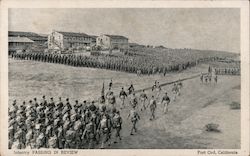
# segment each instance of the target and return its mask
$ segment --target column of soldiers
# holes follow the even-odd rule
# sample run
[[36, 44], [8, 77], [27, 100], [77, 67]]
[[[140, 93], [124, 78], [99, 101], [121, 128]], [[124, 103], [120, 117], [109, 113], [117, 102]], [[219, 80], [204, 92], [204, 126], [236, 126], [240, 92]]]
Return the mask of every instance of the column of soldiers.
[[25, 60], [23, 59], [45, 62], [62, 64], [79, 67], [86, 67], [106, 69], [134, 73], [139, 73], [144, 75], [159, 74], [161, 73], [165, 76], [167, 72], [177, 71], [181, 71], [194, 66], [198, 63], [201, 63], [208, 60], [212, 61], [217, 59], [217, 57], [203, 58], [182, 58], [182, 60], [171, 60], [168, 64], [160, 62], [158, 60], [143, 56], [144, 57], [133, 57], [133, 58], [126, 56], [115, 57], [113, 56], [89, 56], [73, 55], [57, 54], [35, 53], [15, 53], [10, 55], [15, 59], [20, 59]]
[[[122, 124], [122, 119], [119, 111], [115, 109], [109, 110], [104, 106], [98, 108], [93, 101], [90, 105], [84, 100], [82, 104], [76, 100], [74, 104], [71, 104], [68, 97], [64, 103], [60, 97], [57, 103], [55, 103], [52, 97], [49, 102], [44, 95], [39, 104], [37, 99], [30, 100], [28, 105], [25, 101], [22, 104], [18, 105], [15, 99], [14, 101], [9, 109], [9, 148], [18, 149], [31, 149], [50, 148], [67, 149], [98, 148], [105, 148], [106, 144], [110, 145], [112, 140], [117, 144], [117, 139], [121, 139], [120, 132]], [[116, 133], [113, 139], [112, 133]]]

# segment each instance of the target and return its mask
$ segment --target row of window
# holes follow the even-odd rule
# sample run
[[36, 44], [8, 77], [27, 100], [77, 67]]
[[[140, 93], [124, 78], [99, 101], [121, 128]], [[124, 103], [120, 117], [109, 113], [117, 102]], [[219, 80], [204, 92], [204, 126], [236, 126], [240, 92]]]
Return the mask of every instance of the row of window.
[[92, 38], [86, 37], [64, 37], [65, 40], [74, 40], [87, 41], [92, 41]]

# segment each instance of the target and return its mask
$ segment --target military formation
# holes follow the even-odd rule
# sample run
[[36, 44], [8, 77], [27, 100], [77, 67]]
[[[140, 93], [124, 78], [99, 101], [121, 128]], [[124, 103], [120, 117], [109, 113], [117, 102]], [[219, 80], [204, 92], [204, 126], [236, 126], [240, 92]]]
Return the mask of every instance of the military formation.
[[[137, 123], [141, 118], [139, 114], [140, 111], [145, 111], [149, 107], [150, 115], [149, 120], [155, 120], [156, 113], [157, 102], [162, 105], [164, 114], [168, 113], [168, 108], [170, 101], [167, 93], [163, 93], [163, 97], [160, 99], [160, 93], [162, 92], [160, 84], [156, 81], [152, 88], [152, 98], [148, 97], [144, 89], [138, 97], [135, 94], [135, 90], [132, 83], [128, 88], [127, 93], [123, 87], [117, 97], [115, 96], [112, 90], [112, 80], [110, 81], [108, 90], [103, 100], [89, 102], [85, 101], [81, 102], [76, 100], [72, 103], [69, 98], [63, 99], [60, 96], [57, 100], [52, 97], [48, 99], [44, 95], [39, 101], [35, 98], [30, 100], [26, 104], [26, 100], [19, 104], [15, 99], [9, 108], [9, 149], [39, 149], [46, 148], [69, 149], [80, 149], [107, 148], [113, 144], [119, 143], [122, 139], [121, 134], [123, 119], [120, 113], [126, 107], [129, 112], [127, 118], [131, 126], [130, 135], [134, 135], [137, 131]], [[116, 98], [120, 99], [121, 103], [119, 106]], [[125, 104], [125, 99], [129, 101], [129, 102]], [[179, 87], [181, 82], [177, 83]]]
[[45, 96], [43, 96], [39, 103], [36, 98], [35, 98], [27, 103], [25, 101], [21, 104], [17, 104], [17, 101], [14, 100], [9, 110], [9, 148], [18, 149], [31, 149], [50, 148], [67, 149], [98, 148], [105, 148], [105, 146], [117, 142], [122, 139], [120, 133], [122, 125], [122, 119], [119, 110], [115, 109], [116, 108], [108, 109], [104, 104], [101, 108], [97, 106], [94, 101], [89, 104], [84, 100], [82, 104], [76, 100], [73, 105], [68, 98], [63, 102], [60, 96], [57, 103], [52, 97], [48, 102]]
[[[156, 110], [161, 104], [163, 114], [167, 114], [170, 103], [175, 101], [181, 94], [181, 89], [183, 86], [182, 80], [174, 83], [172, 89], [173, 96], [170, 100], [168, 93], [163, 91], [159, 82], [155, 81], [152, 87], [152, 93], [149, 97], [143, 89], [138, 98], [135, 93], [135, 89], [133, 83], [128, 88], [126, 92], [123, 87], [117, 97], [112, 90], [113, 83], [111, 79], [109, 85], [109, 89], [105, 95], [103, 90], [99, 101], [80, 101], [76, 100], [73, 102], [68, 98], [62, 99], [60, 96], [57, 100], [52, 97], [48, 99], [44, 96], [39, 100], [35, 98], [19, 103], [15, 99], [9, 108], [9, 149], [36, 149], [47, 148], [70, 149], [83, 149], [106, 148], [121, 141], [122, 139], [121, 133], [123, 125], [123, 119], [120, 114], [126, 107], [130, 108], [127, 117], [130, 121], [130, 136], [138, 132], [137, 125], [141, 117], [139, 111], [145, 111], [148, 107], [150, 112], [149, 121], [156, 119]], [[40, 61], [43, 62], [63, 64], [78, 67], [86, 67], [107, 69], [135, 73], [139, 76], [142, 74], [154, 74], [161, 73], [165, 74], [172, 71], [179, 71], [194, 66], [198, 63], [209, 61], [214, 61], [219, 58], [214, 57], [197, 59], [192, 61], [189, 59], [183, 63], [171, 63], [165, 66], [159, 62], [157, 63], [152, 59], [144, 57], [136, 57], [132, 58], [127, 56], [118, 57], [104, 56], [89, 56], [57, 54], [35, 53], [13, 53], [12, 58], [16, 59]], [[217, 83], [218, 77], [221, 73], [234, 75], [241, 71], [238, 69], [215, 69], [215, 75], [212, 74], [212, 69], [210, 66], [206, 74], [201, 73], [200, 78], [202, 83], [207, 83], [213, 80]], [[117, 104], [118, 97], [121, 102], [119, 108]], [[129, 98], [129, 105], [125, 102]]]
[[98, 68], [111, 70], [127, 72], [132, 73], [137, 73], [138, 76], [145, 75], [158, 74], [162, 74], [165, 76], [167, 72], [181, 71], [194, 66], [200, 63], [211, 61], [214, 61], [218, 59], [217, 57], [199, 58], [187, 56], [183, 57], [186, 59], [169, 58], [169, 61], [162, 60], [162, 61], [158, 60], [157, 58], [145, 56], [132, 56], [134, 57], [124, 55], [120, 56], [107, 55], [93, 56], [88, 56], [68, 54], [61, 54], [39, 53], [11, 53], [11, 57], [15, 59], [30, 60], [45, 62], [51, 63], [55, 63], [78, 67], [83, 67]]

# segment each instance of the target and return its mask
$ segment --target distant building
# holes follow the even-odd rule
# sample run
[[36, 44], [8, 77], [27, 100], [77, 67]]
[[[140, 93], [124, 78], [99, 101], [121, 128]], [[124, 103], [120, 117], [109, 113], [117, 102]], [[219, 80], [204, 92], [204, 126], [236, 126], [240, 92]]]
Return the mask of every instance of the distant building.
[[141, 48], [146, 46], [135, 43], [129, 43], [129, 48]]
[[153, 48], [164, 49], [168, 49], [162, 45], [158, 45], [160, 46], [156, 46]]
[[8, 34], [9, 37], [25, 37], [33, 41], [35, 42], [33, 43], [41, 44], [45, 44], [47, 42], [47, 38], [46, 36], [42, 36], [38, 34], [32, 32], [28, 32], [14, 31], [9, 31]]
[[95, 41], [93, 36], [90, 36], [84, 33], [67, 32], [57, 31], [53, 31], [48, 37], [48, 48], [51, 49], [65, 50], [70, 49], [75, 49], [75, 48], [91, 46]]
[[110, 35], [104, 34], [102, 35], [98, 37], [97, 37], [96, 41], [96, 45], [102, 47], [104, 49], [128, 49], [129, 45], [128, 42], [128, 38], [123, 36], [115, 35]]
[[21, 51], [23, 51], [30, 48], [34, 42], [35, 41], [33, 41], [26, 37], [8, 37], [9, 53]]

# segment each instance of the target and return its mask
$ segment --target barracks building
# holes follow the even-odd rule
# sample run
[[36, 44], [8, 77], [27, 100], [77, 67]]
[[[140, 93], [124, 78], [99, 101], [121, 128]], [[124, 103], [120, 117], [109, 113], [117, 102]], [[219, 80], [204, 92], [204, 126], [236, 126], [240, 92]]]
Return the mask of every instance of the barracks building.
[[74, 48], [80, 48], [78, 47], [84, 48], [82, 47], [92, 46], [94, 43], [95, 45], [96, 36], [91, 36], [84, 33], [67, 32], [57, 31], [53, 31], [48, 37], [48, 49], [63, 50]]
[[128, 38], [123, 36], [117, 35], [112, 35], [104, 34], [97, 37], [96, 41], [96, 45], [102, 47], [104, 49], [128, 49], [129, 45], [128, 40]]

